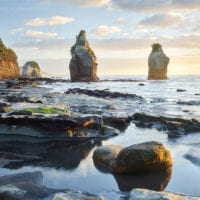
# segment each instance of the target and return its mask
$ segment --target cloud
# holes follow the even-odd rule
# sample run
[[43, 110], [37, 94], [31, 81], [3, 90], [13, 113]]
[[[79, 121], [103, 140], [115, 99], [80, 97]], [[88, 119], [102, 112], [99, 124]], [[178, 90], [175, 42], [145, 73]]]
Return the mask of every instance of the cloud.
[[[105, 5], [111, 0], [57, 0], [56, 3], [70, 4], [73, 5], [77, 6], [90, 7], [100, 7]], [[54, 4], [55, 0], [42, 0], [48, 2], [53, 2]]]
[[91, 33], [96, 35], [103, 36], [115, 33], [121, 32], [121, 29], [115, 26], [111, 26], [101, 25], [97, 27], [91, 31]]
[[38, 31], [30, 30], [28, 30], [26, 31], [24, 36], [27, 38], [35, 39], [44, 40], [48, 40], [54, 38], [58, 37], [57, 36], [57, 35], [56, 33], [52, 33], [48, 32], [47, 33]]
[[17, 29], [13, 29], [9, 32], [13, 35], [20, 32], [24, 31], [24, 28], [15, 28]]
[[197, 10], [200, 8], [200, 4], [199, 0], [150, 0], [125, 0], [110, 0], [110, 4], [109, 4], [111, 8], [115, 8], [123, 10], [138, 12], [151, 12], [151, 13], [164, 11], [179, 10], [189, 10], [194, 9], [192, 10]]
[[74, 19], [69, 17], [55, 16], [53, 16], [49, 18], [36, 18], [26, 22], [26, 25], [31, 26], [48, 26], [61, 25], [69, 23], [74, 21]]
[[126, 19], [122, 17], [121, 18], [117, 18], [114, 22], [116, 24], [120, 24], [118, 25], [123, 24], [127, 23], [127, 19]]
[[163, 14], [159, 13], [161, 14], [156, 14], [146, 18], [140, 21], [138, 25], [143, 27], [143, 26], [160, 27], [166, 27], [179, 24], [183, 22], [184, 20], [183, 16], [179, 14], [173, 13], [161, 13]]

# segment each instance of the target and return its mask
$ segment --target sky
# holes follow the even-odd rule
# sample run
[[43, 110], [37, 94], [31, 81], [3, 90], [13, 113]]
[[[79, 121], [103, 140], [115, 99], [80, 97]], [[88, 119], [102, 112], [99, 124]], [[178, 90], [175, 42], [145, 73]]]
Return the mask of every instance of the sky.
[[19, 65], [23, 66], [26, 61], [35, 60], [40, 66], [42, 71], [54, 75], [69, 75], [70, 49], [75, 42], [76, 36], [81, 30], [85, 30], [90, 45], [97, 57], [99, 75], [147, 75], [148, 71], [148, 57], [151, 51], [151, 44], [159, 42], [162, 46], [165, 53], [170, 59], [168, 70], [169, 75], [195, 74], [200, 74], [200, 0], [114, 0], [0, 0], [0, 35], [5, 45], [13, 49], [17, 53]]

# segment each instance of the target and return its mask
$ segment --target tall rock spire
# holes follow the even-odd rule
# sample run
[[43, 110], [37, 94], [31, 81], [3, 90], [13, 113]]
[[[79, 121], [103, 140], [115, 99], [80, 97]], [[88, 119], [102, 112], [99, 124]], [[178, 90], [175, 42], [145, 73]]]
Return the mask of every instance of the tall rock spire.
[[79, 34], [76, 38], [76, 43], [71, 48], [71, 54], [72, 56], [69, 67], [70, 71], [71, 80], [72, 82], [85, 81], [96, 81], [98, 80], [97, 73], [97, 66], [96, 57], [93, 51], [90, 47], [88, 42], [86, 38], [86, 32], [83, 30], [81, 30]]
[[152, 45], [152, 51], [150, 55], [149, 54], [148, 62], [149, 70], [148, 75], [148, 79], [151, 80], [163, 80], [168, 79], [167, 73], [167, 69], [169, 62], [170, 59], [166, 56], [162, 49], [162, 46], [160, 44], [156, 43]]

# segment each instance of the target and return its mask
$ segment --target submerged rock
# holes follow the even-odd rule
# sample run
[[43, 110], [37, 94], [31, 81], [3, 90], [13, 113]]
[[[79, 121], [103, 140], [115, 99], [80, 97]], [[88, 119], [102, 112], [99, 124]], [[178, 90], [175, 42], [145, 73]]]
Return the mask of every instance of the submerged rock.
[[12, 49], [6, 47], [3, 43], [1, 39], [0, 40], [0, 78], [6, 78], [4, 79], [11, 78], [16, 78], [20, 77], [20, 73], [17, 60], [17, 57], [15, 53]]
[[200, 147], [195, 147], [197, 148], [192, 148], [188, 151], [189, 152], [185, 154], [184, 157], [190, 161], [194, 164], [200, 167]]
[[148, 75], [148, 79], [151, 80], [163, 80], [168, 79], [167, 74], [167, 67], [169, 62], [169, 58], [165, 55], [160, 44], [156, 43], [152, 45], [152, 51], [150, 55], [149, 54], [148, 62], [149, 70]]
[[152, 190], [142, 189], [133, 189], [130, 194], [129, 200], [162, 200], [160, 199], [167, 200], [199, 200], [200, 198], [200, 197], [196, 197], [184, 195], [174, 193], [170, 192], [157, 192]]
[[70, 63], [70, 67], [69, 65], [70, 71], [71, 80], [72, 82], [83, 81], [96, 81], [98, 80], [97, 73], [97, 66], [96, 57], [93, 51], [90, 47], [88, 42], [86, 38], [86, 32], [83, 30], [81, 30], [78, 36], [77, 36], [75, 45], [71, 47], [71, 53], [72, 57]]
[[22, 73], [22, 77], [25, 78], [40, 78], [41, 76], [40, 68], [38, 64], [34, 61], [28, 61], [30, 62], [26, 62], [23, 67]]
[[93, 156], [94, 162], [98, 165], [100, 165], [109, 171], [115, 173], [133, 173], [138, 172], [153, 171], [164, 170], [172, 166], [172, 159], [170, 153], [161, 143], [157, 142], [147, 142], [145, 143], [137, 144], [127, 147], [124, 148], [120, 146], [106, 146], [97, 148], [94, 152]]

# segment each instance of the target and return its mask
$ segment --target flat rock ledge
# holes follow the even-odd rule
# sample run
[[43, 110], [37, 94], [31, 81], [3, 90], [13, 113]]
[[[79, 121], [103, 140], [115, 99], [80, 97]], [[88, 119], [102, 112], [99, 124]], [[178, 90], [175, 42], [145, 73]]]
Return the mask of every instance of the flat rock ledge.
[[108, 171], [114, 173], [121, 173], [119, 174], [128, 173], [132, 173], [149, 171], [164, 170], [172, 166], [172, 159], [169, 151], [161, 143], [154, 141], [149, 142], [137, 144], [126, 147], [111, 145], [98, 147], [94, 152], [93, 157], [94, 162], [96, 167], [103, 168]]
[[130, 195], [129, 200], [200, 200], [200, 197], [189, 196], [185, 195], [178, 194], [170, 192], [159, 192], [151, 190], [143, 189], [133, 189], [130, 193]]

